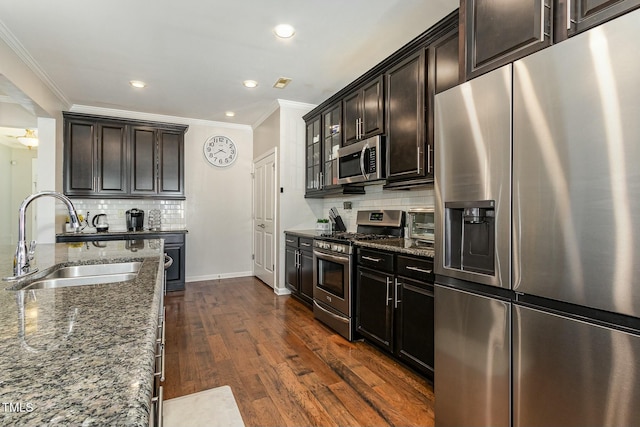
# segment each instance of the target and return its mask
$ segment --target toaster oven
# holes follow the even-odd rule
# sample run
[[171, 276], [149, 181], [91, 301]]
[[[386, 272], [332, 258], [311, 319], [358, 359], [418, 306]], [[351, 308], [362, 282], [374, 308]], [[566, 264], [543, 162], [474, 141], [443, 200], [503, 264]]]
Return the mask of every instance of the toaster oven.
[[408, 225], [409, 235], [408, 237], [417, 241], [429, 243], [433, 243], [435, 236], [435, 215], [433, 207], [425, 207], [421, 208], [410, 208], [408, 211]]

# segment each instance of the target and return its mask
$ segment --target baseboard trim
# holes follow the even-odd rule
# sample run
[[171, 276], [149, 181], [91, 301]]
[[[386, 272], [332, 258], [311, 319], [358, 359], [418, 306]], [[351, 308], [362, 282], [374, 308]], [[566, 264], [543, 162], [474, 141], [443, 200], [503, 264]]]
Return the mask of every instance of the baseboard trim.
[[253, 271], [246, 271], [244, 272], [237, 272], [229, 273], [217, 274], [198, 276], [186, 276], [186, 283], [193, 282], [212, 280], [226, 279], [233, 278], [246, 277], [253, 276]]

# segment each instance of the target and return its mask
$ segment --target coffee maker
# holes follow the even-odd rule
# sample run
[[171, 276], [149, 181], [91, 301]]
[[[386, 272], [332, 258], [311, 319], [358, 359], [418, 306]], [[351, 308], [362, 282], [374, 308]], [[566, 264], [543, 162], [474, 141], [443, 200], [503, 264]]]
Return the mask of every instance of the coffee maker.
[[142, 231], [144, 223], [144, 211], [136, 208], [134, 208], [126, 211], [126, 215], [127, 231]]

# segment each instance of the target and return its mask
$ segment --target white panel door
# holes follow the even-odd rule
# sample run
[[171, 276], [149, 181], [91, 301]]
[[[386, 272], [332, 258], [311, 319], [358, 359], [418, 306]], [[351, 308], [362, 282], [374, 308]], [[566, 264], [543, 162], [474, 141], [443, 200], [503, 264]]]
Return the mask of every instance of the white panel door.
[[275, 281], [275, 239], [274, 232], [276, 186], [275, 173], [275, 161], [276, 155], [274, 151], [254, 164], [254, 275], [273, 288]]

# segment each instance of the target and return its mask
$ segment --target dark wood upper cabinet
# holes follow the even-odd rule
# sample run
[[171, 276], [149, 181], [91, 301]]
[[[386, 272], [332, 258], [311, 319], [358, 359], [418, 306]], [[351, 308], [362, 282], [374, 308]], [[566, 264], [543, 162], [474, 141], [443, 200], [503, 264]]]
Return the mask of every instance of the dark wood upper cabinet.
[[96, 146], [96, 122], [79, 119], [73, 119], [71, 120], [65, 120], [64, 171], [64, 190], [66, 195], [80, 195], [94, 193], [97, 189], [95, 177], [97, 173], [96, 168], [95, 156]]
[[101, 197], [126, 195], [128, 190], [127, 169], [127, 140], [125, 134], [125, 126], [119, 123], [99, 122], [80, 118], [65, 120], [65, 146], [64, 150], [65, 160], [64, 187], [66, 195], [83, 196], [99, 195]]
[[348, 145], [358, 141], [384, 132], [384, 80], [382, 75], [381, 75], [352, 93], [344, 97], [343, 102], [343, 145]]
[[169, 196], [179, 196], [184, 195], [184, 133], [179, 131], [160, 129], [158, 131], [158, 149], [159, 153], [158, 170], [158, 179], [159, 183], [158, 194]]
[[551, 4], [554, 0], [462, 0], [460, 6], [461, 35], [464, 35], [465, 49], [463, 58], [466, 65], [466, 80], [470, 79], [551, 45]]
[[387, 139], [387, 181], [402, 180], [423, 177], [430, 173], [426, 159], [428, 153], [425, 153], [426, 139], [425, 127], [426, 107], [425, 97], [426, 63], [425, 49], [422, 49], [416, 54], [406, 59], [390, 69], [386, 74], [387, 86]]
[[305, 194], [308, 196], [321, 190], [321, 148], [322, 144], [321, 135], [321, 115], [318, 115], [306, 121], [305, 167], [306, 165], [305, 180]]
[[554, 15], [554, 42], [558, 42], [589, 29], [595, 26], [617, 17], [623, 14], [640, 7], [640, 0], [556, 0]]
[[142, 127], [135, 126], [131, 128], [131, 194], [142, 195], [155, 195], [157, 191], [157, 137], [155, 128], [142, 126]]
[[429, 45], [428, 52], [428, 87], [433, 94], [439, 93], [457, 85], [460, 83], [459, 47], [458, 27], [438, 39]]
[[184, 136], [187, 126], [162, 123], [135, 121], [65, 112], [64, 153], [64, 191], [68, 196], [125, 198], [154, 197], [184, 199]]
[[107, 193], [118, 195], [126, 194], [128, 190], [127, 148], [128, 150], [125, 125], [116, 123], [98, 123], [98, 157], [97, 162], [98, 168], [97, 191], [103, 194]]

